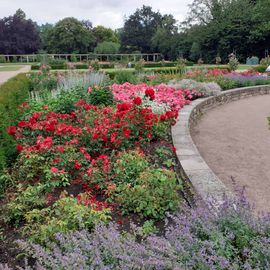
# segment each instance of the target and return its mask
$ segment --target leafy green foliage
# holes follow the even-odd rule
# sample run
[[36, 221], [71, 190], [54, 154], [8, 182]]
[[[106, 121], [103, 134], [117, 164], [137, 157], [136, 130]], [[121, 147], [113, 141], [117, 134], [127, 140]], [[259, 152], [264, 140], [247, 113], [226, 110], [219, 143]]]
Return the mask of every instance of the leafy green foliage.
[[[22, 111], [17, 107], [25, 102], [28, 98], [29, 83], [26, 75], [21, 74], [11, 79], [7, 82], [0, 86], [0, 174], [5, 166], [9, 166], [14, 160], [16, 156], [17, 152], [15, 148], [15, 144], [13, 138], [7, 134], [7, 127], [15, 124], [19, 121]], [[0, 193], [4, 191], [4, 187], [0, 185]]]
[[140, 61], [136, 62], [134, 67], [137, 72], [143, 72], [145, 62], [142, 58]]
[[93, 34], [84, 24], [84, 23], [72, 17], [68, 17], [63, 19], [56, 23], [56, 25], [50, 30], [50, 34], [47, 38], [48, 43], [46, 47], [49, 52], [58, 53], [72, 53], [76, 51], [80, 53], [86, 53], [92, 49], [95, 41]]
[[139, 178], [137, 178], [136, 183], [133, 187], [131, 184], [124, 184], [120, 185], [116, 188], [116, 192], [115, 199], [121, 204], [123, 213], [128, 213], [133, 212], [138, 213], [146, 217], [157, 218], [163, 218], [166, 211], [175, 211], [179, 203], [179, 197], [177, 191], [179, 187], [176, 180], [175, 173], [171, 171], [163, 169], [148, 169], [140, 174]]
[[144, 222], [142, 226], [137, 228], [137, 234], [141, 236], [142, 237], [146, 237], [150, 235], [152, 235], [158, 232], [158, 230], [156, 226], [155, 225], [153, 220], [148, 220]]
[[28, 75], [29, 81], [29, 91], [39, 91], [40, 93], [43, 92], [50, 91], [56, 89], [57, 85], [57, 77], [53, 74], [41, 73], [43, 74], [34, 73], [32, 73]]
[[152, 47], [151, 40], [155, 33], [157, 28], [157, 26], [161, 25], [162, 15], [158, 12], [154, 12], [150, 6], [144, 6], [140, 9], [137, 9], [134, 14], [130, 15], [128, 19], [125, 21], [123, 29], [120, 36], [121, 41], [121, 45], [124, 51], [128, 51], [130, 52], [138, 50], [144, 52], [144, 53], [151, 52]]
[[113, 104], [114, 100], [113, 94], [111, 90], [107, 87], [94, 87], [90, 93], [89, 92], [88, 99], [89, 103], [95, 105], [99, 105], [108, 106]]
[[120, 44], [118, 43], [108, 41], [104, 41], [102, 42], [97, 44], [96, 48], [95, 48], [94, 52], [98, 54], [114, 54], [118, 53], [120, 48]]
[[[101, 221], [106, 223], [110, 218], [110, 208], [105, 208], [101, 210], [97, 211], [94, 204], [85, 205], [85, 201], [87, 198], [87, 194], [85, 194], [85, 198], [83, 198], [81, 203], [78, 203], [78, 199], [71, 197], [69, 197], [64, 194], [62, 194], [60, 199], [51, 206], [40, 210], [36, 209], [30, 211], [25, 214], [26, 224], [23, 229], [24, 233], [29, 236], [29, 239], [37, 243], [44, 243], [53, 238], [56, 233], [67, 233], [71, 231], [82, 229], [92, 229], [96, 223]], [[83, 197], [83, 194], [80, 195]]]
[[2, 55], [0, 55], [0, 63], [5, 63], [6, 61], [5, 57]]
[[25, 214], [29, 211], [36, 208], [37, 209], [45, 206], [46, 202], [45, 198], [44, 193], [45, 188], [44, 185], [40, 184], [33, 186], [29, 186], [24, 190], [23, 191], [23, 187], [20, 183], [18, 186], [18, 191], [15, 196], [15, 198], [12, 198], [10, 202], [6, 205], [6, 216], [5, 218], [6, 222], [15, 224], [17, 227], [25, 218]]
[[230, 71], [235, 71], [237, 68], [239, 64], [239, 62], [237, 58], [235, 57], [230, 57], [228, 65]]
[[112, 29], [104, 27], [104, 26], [99, 25], [95, 27], [94, 26], [93, 31], [93, 32], [98, 44], [99, 43], [106, 42], [119, 43], [119, 39], [117, 33], [112, 30]]
[[115, 73], [115, 82], [119, 84], [124, 84], [122, 83], [128, 82], [134, 84], [136, 84], [137, 80], [136, 76], [131, 72], [127, 70], [121, 70], [116, 72]]
[[113, 176], [114, 176], [112, 180], [116, 183], [127, 183], [134, 184], [139, 176], [145, 169], [149, 167], [149, 163], [148, 162], [143, 154], [136, 150], [134, 151], [124, 152], [123, 154], [118, 157], [117, 158], [112, 164], [113, 168]]

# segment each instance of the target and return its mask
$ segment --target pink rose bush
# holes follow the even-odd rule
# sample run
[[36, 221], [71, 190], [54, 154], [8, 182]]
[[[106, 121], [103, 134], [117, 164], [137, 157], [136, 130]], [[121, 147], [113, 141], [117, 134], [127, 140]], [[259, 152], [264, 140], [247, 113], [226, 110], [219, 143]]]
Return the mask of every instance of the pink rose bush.
[[129, 103], [133, 103], [135, 98], [139, 96], [145, 101], [149, 101], [157, 103], [164, 106], [168, 109], [172, 111], [177, 112], [186, 105], [190, 104], [192, 100], [203, 95], [195, 90], [181, 89], [176, 89], [172, 87], [162, 84], [155, 86], [150, 86], [146, 84], [139, 84], [135, 85], [127, 82], [123, 84], [113, 84], [111, 87], [115, 100], [119, 102]]

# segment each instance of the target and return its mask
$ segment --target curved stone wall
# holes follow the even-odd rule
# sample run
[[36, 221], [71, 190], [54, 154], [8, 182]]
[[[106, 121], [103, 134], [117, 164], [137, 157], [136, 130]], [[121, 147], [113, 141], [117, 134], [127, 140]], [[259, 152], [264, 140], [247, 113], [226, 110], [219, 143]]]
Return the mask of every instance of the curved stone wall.
[[191, 128], [195, 125], [206, 111], [233, 101], [258, 95], [263, 95], [270, 94], [270, 85], [258, 86], [241, 88], [225, 91], [216, 96], [194, 100], [191, 105], [185, 107], [180, 111], [179, 118], [176, 124], [172, 129], [172, 134], [174, 146], [176, 147], [176, 153], [183, 170], [184, 177], [188, 178], [192, 184], [199, 196], [205, 199], [210, 196], [215, 199], [217, 203], [222, 202], [225, 194], [228, 196], [233, 196], [229, 190], [224, 184], [214, 173], [209, 167], [201, 156], [191, 137], [190, 132]]

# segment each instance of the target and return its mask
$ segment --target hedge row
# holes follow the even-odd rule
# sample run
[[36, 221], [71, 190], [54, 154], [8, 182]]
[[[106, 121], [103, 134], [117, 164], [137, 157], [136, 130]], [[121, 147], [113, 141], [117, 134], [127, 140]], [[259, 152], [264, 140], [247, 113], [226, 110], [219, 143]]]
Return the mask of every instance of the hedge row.
[[[25, 103], [29, 96], [29, 82], [27, 76], [24, 74], [20, 74], [13, 78], [12, 78], [5, 83], [0, 86], [0, 174], [4, 167], [8, 166], [13, 162], [15, 158], [17, 153], [15, 149], [15, 143], [12, 137], [7, 134], [7, 127], [11, 125], [15, 125], [19, 120], [21, 113], [21, 109], [18, 108], [19, 104]], [[0, 180], [0, 190], [2, 190], [1, 183], [1, 177]]]
[[[175, 74], [179, 73], [179, 69], [175, 67], [170, 67], [172, 68], [147, 68], [146, 71], [151, 73], [152, 72], [156, 74]], [[112, 70], [105, 70], [105, 73], [113, 80], [118, 73], [123, 71], [128, 72], [131, 74], [135, 75], [136, 73], [137, 72], [133, 69], [127, 69], [119, 70], [116, 69]]]
[[[171, 67], [175, 67], [177, 66], [177, 62], [148, 62], [144, 64], [145, 69], [146, 68], [156, 68]], [[63, 70], [68, 69], [68, 65], [65, 63], [52, 63], [54, 64], [50, 64], [52, 70]], [[111, 64], [104, 63], [100, 63], [99, 66], [102, 69], [111, 69], [115, 67], [113, 63]], [[75, 69], [88, 69], [89, 65], [87, 64], [74, 64]], [[31, 66], [31, 70], [39, 70], [40, 66], [39, 64], [35, 64]], [[189, 62], [185, 65], [189, 66], [193, 66], [194, 63], [193, 62]], [[134, 63], [132, 63], [131, 67], [134, 67]]]
[[[57, 64], [49, 64], [52, 70], [65, 70], [69, 69], [68, 65], [67, 65], [64, 63], [61, 63]], [[88, 69], [89, 67], [89, 65], [87, 64], [74, 64], [74, 68], [77, 69]], [[103, 69], [105, 69], [114, 68], [114, 64], [99, 64], [99, 67]], [[31, 70], [39, 70], [40, 66], [39, 64], [36, 64], [31, 66]]]

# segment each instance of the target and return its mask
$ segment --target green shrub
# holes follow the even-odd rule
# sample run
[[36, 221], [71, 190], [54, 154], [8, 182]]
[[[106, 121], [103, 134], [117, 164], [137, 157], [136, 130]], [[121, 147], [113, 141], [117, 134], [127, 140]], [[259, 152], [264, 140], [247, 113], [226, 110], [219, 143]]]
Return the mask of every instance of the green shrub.
[[253, 67], [254, 70], [258, 72], [263, 73], [265, 72], [267, 67], [263, 65], [258, 65], [260, 66]]
[[220, 76], [216, 78], [216, 81], [218, 84], [222, 89], [222, 90], [226, 90], [235, 88], [239, 87], [239, 82], [235, 81], [237, 80], [231, 80]]
[[113, 63], [107, 64], [101, 63], [99, 64], [101, 69], [110, 69], [114, 68], [114, 64]]
[[67, 69], [66, 65], [64, 63], [61, 63], [57, 64], [52, 64], [50, 65], [52, 70], [60, 70]]
[[262, 58], [260, 62], [260, 65], [265, 67], [265, 70], [270, 64], [270, 56], [264, 58]]
[[229, 60], [228, 66], [230, 71], [234, 71], [237, 70], [239, 63], [238, 59], [235, 57], [230, 57]]
[[145, 68], [149, 68], [164, 67], [175, 67], [177, 63], [175, 62], [170, 62], [163, 61], [159, 62], [146, 62], [144, 65]]
[[100, 68], [99, 61], [98, 60], [94, 60], [90, 62], [90, 66], [94, 71], [98, 71]]
[[131, 212], [138, 213], [145, 217], [158, 218], [156, 219], [163, 218], [166, 211], [175, 211], [179, 203], [179, 196], [177, 192], [179, 188], [176, 178], [175, 173], [172, 171], [164, 169], [149, 169], [141, 173], [134, 186], [130, 184], [123, 184], [119, 185], [116, 189], [116, 193], [115, 198], [120, 204], [122, 208], [123, 213], [126, 214]]
[[67, 62], [66, 61], [62, 59], [58, 59], [50, 58], [48, 64], [51, 65], [63, 65]]
[[82, 98], [82, 92], [85, 90], [81, 88], [74, 88], [76, 89], [71, 89], [71, 90], [67, 92], [63, 91], [57, 96], [57, 99], [52, 99], [53, 105], [53, 109], [55, 112], [64, 113], [70, 113], [75, 110], [75, 105], [74, 107], [75, 102], [81, 98]]
[[142, 154], [138, 151], [128, 151], [130, 152], [126, 152], [117, 158], [115, 162], [112, 163], [113, 169], [113, 176], [114, 174], [113, 181], [116, 183], [129, 183], [134, 184], [141, 173], [145, 170], [146, 170], [149, 165], [148, 161], [146, 159], [143, 154]]
[[142, 58], [141, 60], [135, 63], [134, 69], [138, 72], [140, 73], [143, 72], [145, 64], [145, 62]]
[[86, 64], [76, 64], [75, 67], [75, 69], [87, 69], [90, 67]]
[[120, 48], [120, 44], [118, 43], [113, 42], [109, 41], [103, 41], [105, 42], [98, 43], [94, 51], [97, 54], [116, 54], [118, 53]]
[[193, 66], [194, 64], [194, 62], [190, 61], [186, 61], [186, 66]]
[[121, 84], [125, 83], [126, 82], [133, 83], [131, 84], [136, 84], [137, 82], [137, 81], [136, 77], [132, 71], [126, 70], [122, 70], [117, 72], [116, 71], [115, 77], [115, 79], [114, 77], [116, 83]]
[[0, 63], [6, 63], [6, 59], [5, 58], [3, 55], [0, 55]]
[[75, 53], [74, 52], [71, 56], [70, 60], [72, 61], [70, 62], [77, 62], [78, 61], [77, 57]]
[[32, 91], [43, 93], [41, 92], [47, 91], [51, 91], [57, 88], [57, 76], [50, 74], [49, 75], [45, 73], [40, 74], [38, 73], [32, 73], [28, 75], [29, 81], [29, 89], [30, 93]]
[[62, 194], [60, 199], [54, 203], [51, 207], [45, 208], [41, 210], [37, 209], [32, 210], [25, 214], [26, 221], [27, 223], [24, 227], [24, 233], [29, 236], [29, 240], [40, 243], [46, 243], [50, 238], [51, 240], [56, 233], [68, 233], [68, 232], [86, 228], [87, 229], [92, 229], [97, 222], [107, 222], [110, 218], [110, 214], [111, 212], [109, 208], [104, 208], [100, 210], [96, 210], [95, 204], [91, 204], [87, 205], [86, 201], [87, 197], [87, 194], [79, 194], [82, 199], [79, 204], [77, 199], [72, 197], [67, 197]]
[[17, 226], [23, 221], [24, 221], [24, 215], [28, 212], [35, 208], [41, 208], [45, 206], [46, 202], [46, 200], [44, 194], [44, 189], [45, 189], [44, 185], [40, 184], [33, 186], [28, 186], [24, 191], [21, 184], [19, 184], [18, 187], [18, 193], [17, 193], [15, 198], [12, 198], [10, 202], [7, 204], [6, 209], [7, 211], [5, 219], [6, 222], [11, 223]]
[[90, 104], [96, 105], [100, 105], [107, 106], [112, 105], [114, 101], [114, 97], [112, 91], [107, 87], [94, 87], [90, 93], [89, 92], [88, 100]]
[[34, 65], [31, 65], [31, 70], [39, 70], [40, 66], [41, 65], [36, 64], [32, 64]]
[[[12, 137], [6, 133], [7, 127], [13, 125], [17, 124], [22, 114], [22, 110], [17, 107], [28, 100], [29, 94], [29, 82], [25, 74], [20, 74], [1, 85], [0, 86], [0, 174], [5, 166], [9, 166], [15, 159], [17, 152], [15, 148], [15, 143]], [[0, 187], [0, 194], [5, 188], [0, 186]]]

